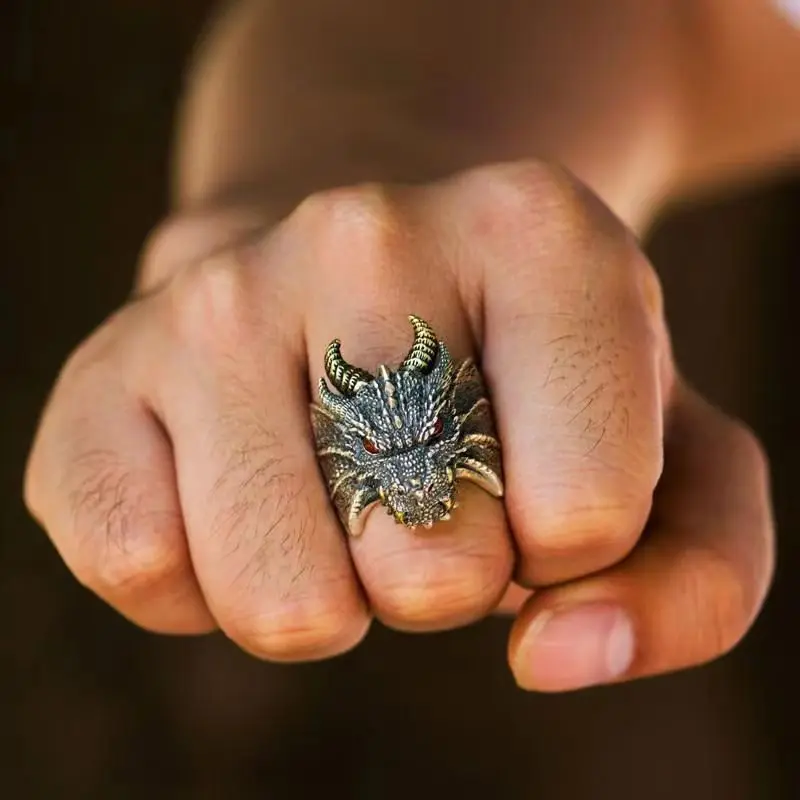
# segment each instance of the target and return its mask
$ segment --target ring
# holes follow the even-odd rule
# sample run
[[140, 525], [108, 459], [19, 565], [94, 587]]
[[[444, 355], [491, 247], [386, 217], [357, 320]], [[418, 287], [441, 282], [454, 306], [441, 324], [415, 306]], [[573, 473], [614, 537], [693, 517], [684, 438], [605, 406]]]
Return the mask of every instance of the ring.
[[355, 536], [361, 533], [365, 510], [380, 502], [396, 522], [414, 530], [418, 526], [430, 529], [434, 524], [450, 519], [451, 511], [457, 507], [457, 484], [463, 480], [472, 482], [496, 498], [504, 496], [500, 446], [489, 400], [481, 374], [471, 357], [455, 363], [444, 343], [440, 341], [428, 323], [411, 314], [415, 341], [396, 371], [379, 365], [376, 376], [347, 362], [341, 355], [341, 341], [335, 338], [325, 350], [324, 369], [335, 393], [322, 377], [319, 382], [319, 404], [311, 403], [311, 416], [317, 454], [333, 504], [347, 532]]

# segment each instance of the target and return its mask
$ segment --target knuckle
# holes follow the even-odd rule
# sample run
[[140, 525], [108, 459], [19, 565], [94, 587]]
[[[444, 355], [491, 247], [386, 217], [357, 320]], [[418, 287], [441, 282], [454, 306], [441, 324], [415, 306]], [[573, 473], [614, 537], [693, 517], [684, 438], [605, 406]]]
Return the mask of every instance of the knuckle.
[[150, 294], [164, 287], [175, 274], [204, 258], [208, 258], [245, 247], [264, 238], [265, 226], [263, 215], [259, 209], [249, 205], [211, 210], [172, 214], [163, 219], [149, 234], [141, 249], [136, 283], [140, 294]]
[[87, 453], [75, 462], [74, 469], [87, 469], [87, 476], [71, 494], [75, 550], [71, 559], [73, 571], [80, 582], [101, 593], [141, 593], [160, 585], [185, 569], [187, 557], [183, 543], [181, 522], [173, 513], [149, 511], [144, 492], [130, 473], [109, 454], [99, 450]]
[[369, 587], [376, 612], [386, 621], [402, 627], [435, 624], [446, 624], [448, 620], [456, 620], [485, 613], [497, 602], [510, 577], [511, 559], [498, 558], [496, 554], [477, 553], [463, 554], [459, 557], [440, 559], [434, 567], [410, 569], [406, 563], [398, 570], [396, 564], [390, 567], [375, 564], [369, 572], [393, 577], [383, 577], [380, 586]]
[[[526, 161], [480, 168], [467, 172], [462, 185], [471, 230], [476, 239], [493, 250], [504, 249], [503, 260], [509, 278], [516, 279], [515, 287], [528, 285], [532, 278], [530, 266], [532, 253], [539, 263], [536, 282], [543, 280], [542, 270], [558, 270], [559, 280], [552, 279], [554, 283], [567, 284], [566, 275], [580, 274], [582, 280], [593, 275], [598, 277], [590, 287], [593, 293], [616, 291], [625, 283], [632, 284], [631, 253], [638, 253], [635, 240], [622, 223], [592, 191], [564, 168], [541, 161]], [[582, 285], [575, 288], [575, 296], [579, 297], [588, 290]], [[565, 262], [583, 266], [576, 274], [574, 267], [565, 268]], [[588, 276], [585, 265], [593, 270]]]
[[364, 184], [355, 186], [328, 190], [314, 194], [303, 202], [296, 212], [296, 218], [309, 225], [321, 247], [344, 253], [366, 265], [375, 263], [386, 269], [390, 254], [396, 251], [401, 227], [398, 211], [386, 188], [379, 184]]
[[130, 537], [133, 541], [123, 544], [116, 540], [110, 540], [106, 534], [101, 541], [105, 543], [85, 565], [82, 570], [76, 570], [76, 577], [84, 584], [102, 593], [143, 596], [157, 591], [187, 571], [187, 555], [182, 547], [177, 546], [174, 535], [160, 535], [141, 524], [139, 530], [131, 530]]
[[170, 297], [170, 318], [178, 341], [191, 350], [199, 348], [206, 352], [234, 352], [252, 338], [254, 327], [255, 302], [253, 288], [246, 273], [234, 259], [226, 254], [207, 259], [186, 269], [173, 280], [168, 289]]
[[511, 519], [526, 519], [525, 526], [515, 526], [522, 531], [520, 546], [523, 552], [523, 570], [533, 583], [551, 583], [569, 579], [605, 568], [617, 563], [630, 553], [642, 534], [652, 502], [621, 498], [617, 500], [583, 507], [574, 504], [568, 508], [556, 508], [549, 512], [541, 508], [509, 509]]
[[246, 651], [269, 660], [290, 661], [336, 654], [354, 646], [364, 634], [364, 615], [346, 560], [331, 562], [329, 552], [317, 557], [315, 545], [319, 540], [320, 513], [301, 468], [283, 446], [281, 437], [257, 423], [236, 420], [236, 440], [248, 443], [227, 459], [210, 495], [210, 508], [217, 509], [209, 518], [208, 539], [215, 541], [219, 554], [214, 577], [216, 583], [215, 615], [226, 635]]
[[492, 211], [492, 219], [499, 224], [505, 220], [524, 229], [534, 223], [560, 223], [558, 227], [574, 230], [578, 226], [585, 227], [588, 192], [563, 168], [543, 161], [527, 160], [512, 163], [479, 167], [466, 173], [464, 181], [464, 188], [468, 195], [475, 198], [479, 206], [485, 212]]
[[101, 384], [110, 384], [118, 372], [118, 361], [126, 355], [125, 341], [138, 322], [137, 309], [129, 305], [115, 310], [97, 329], [70, 351], [60, 370], [52, 396], [60, 395], [66, 390], [79, 392], [93, 390]]
[[61, 367], [56, 384], [56, 389], [61, 388], [64, 384], [73, 383], [87, 375], [91, 375], [101, 369], [100, 365], [103, 361], [108, 352], [111, 338], [107, 333], [105, 325], [103, 326], [76, 346], [67, 356]]
[[249, 613], [240, 609], [227, 612], [219, 615], [221, 626], [227, 636], [244, 649], [261, 658], [279, 661], [297, 660], [341, 653], [357, 645], [366, 633], [367, 621], [366, 615], [346, 611], [347, 605], [341, 602], [341, 598], [333, 596], [327, 599], [300, 600], [289, 603], [285, 601], [274, 611], [266, 612], [261, 609]]

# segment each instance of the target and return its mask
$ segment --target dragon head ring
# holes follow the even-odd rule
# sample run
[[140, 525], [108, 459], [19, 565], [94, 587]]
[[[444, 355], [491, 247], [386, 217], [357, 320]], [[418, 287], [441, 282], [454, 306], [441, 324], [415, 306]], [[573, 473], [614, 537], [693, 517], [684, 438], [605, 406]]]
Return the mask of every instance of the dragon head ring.
[[446, 346], [437, 337], [430, 326], [417, 316], [409, 316], [415, 339], [406, 357], [395, 370], [381, 364], [374, 375], [343, 360], [340, 340], [332, 341], [325, 352], [324, 367], [331, 388], [323, 377], [319, 383], [319, 403], [310, 406], [317, 453], [334, 505], [346, 529], [353, 535], [360, 534], [363, 511], [380, 502], [397, 522], [413, 529], [448, 520], [456, 506], [458, 481], [469, 480], [496, 497], [504, 495], [499, 444], [484, 383], [472, 359], [454, 362]]

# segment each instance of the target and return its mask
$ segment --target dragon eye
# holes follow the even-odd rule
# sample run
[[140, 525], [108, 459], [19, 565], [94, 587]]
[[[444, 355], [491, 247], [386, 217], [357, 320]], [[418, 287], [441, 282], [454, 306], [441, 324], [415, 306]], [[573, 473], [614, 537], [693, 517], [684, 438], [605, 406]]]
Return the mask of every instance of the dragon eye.
[[363, 438], [363, 447], [368, 453], [375, 454], [379, 453], [379, 449], [375, 442], [367, 438]]
[[441, 417], [437, 417], [434, 423], [431, 433], [430, 438], [438, 438], [442, 433], [444, 429], [444, 423]]

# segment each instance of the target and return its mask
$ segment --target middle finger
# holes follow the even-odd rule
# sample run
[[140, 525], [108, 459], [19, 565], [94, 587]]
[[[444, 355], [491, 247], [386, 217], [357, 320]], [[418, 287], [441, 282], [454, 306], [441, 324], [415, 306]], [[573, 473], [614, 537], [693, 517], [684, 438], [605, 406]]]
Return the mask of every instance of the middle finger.
[[324, 658], [355, 646], [367, 630], [369, 619], [348, 554], [320, 479], [309, 437], [305, 366], [295, 343], [297, 323], [264, 300], [263, 281], [225, 257], [199, 266], [168, 289], [174, 295], [176, 350], [167, 354], [168, 372], [156, 401], [173, 441], [180, 494], [192, 560], [207, 601], [221, 629], [245, 650], [272, 660], [291, 661]]

